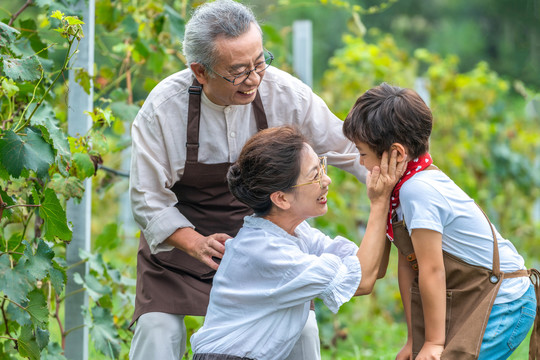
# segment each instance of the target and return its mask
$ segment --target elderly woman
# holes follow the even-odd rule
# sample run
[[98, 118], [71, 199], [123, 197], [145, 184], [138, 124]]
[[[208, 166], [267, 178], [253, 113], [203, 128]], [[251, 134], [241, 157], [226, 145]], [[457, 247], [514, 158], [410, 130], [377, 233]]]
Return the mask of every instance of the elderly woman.
[[327, 212], [327, 193], [331, 180], [327, 175], [325, 158], [318, 157], [301, 133], [293, 127], [284, 126], [262, 130], [246, 143], [236, 163], [230, 167], [227, 178], [230, 190], [236, 198], [252, 208], [256, 214], [245, 218], [244, 224], [236, 237], [226, 242], [224, 255], [213, 282], [208, 310], [203, 327], [190, 338], [195, 360], [220, 359], [244, 359], [271, 360], [286, 359], [298, 338], [308, 317], [311, 299], [319, 297], [333, 313], [355, 295], [370, 294], [374, 285], [385, 246], [386, 220], [390, 194], [403, 169], [396, 169], [396, 157], [394, 152], [388, 162], [388, 154], [384, 154], [380, 167], [375, 167], [366, 181], [371, 210], [365, 235], [360, 247], [339, 235], [334, 240], [308, 224], [306, 219], [323, 215]]

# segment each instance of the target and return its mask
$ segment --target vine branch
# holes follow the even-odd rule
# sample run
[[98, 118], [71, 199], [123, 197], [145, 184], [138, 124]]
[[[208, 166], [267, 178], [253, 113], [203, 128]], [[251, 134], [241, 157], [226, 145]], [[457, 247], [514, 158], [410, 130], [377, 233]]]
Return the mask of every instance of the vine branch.
[[8, 24], [9, 26], [13, 26], [12, 25], [18, 16], [31, 5], [32, 5], [33, 1], [34, 0], [27, 0], [25, 4], [14, 14], [12, 15]]

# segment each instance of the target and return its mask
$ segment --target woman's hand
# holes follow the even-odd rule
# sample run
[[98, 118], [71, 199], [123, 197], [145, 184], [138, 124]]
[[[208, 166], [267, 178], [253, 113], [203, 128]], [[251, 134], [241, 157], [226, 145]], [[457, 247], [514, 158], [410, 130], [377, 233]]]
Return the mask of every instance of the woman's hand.
[[392, 150], [391, 157], [388, 156], [388, 152], [384, 152], [382, 156], [380, 166], [373, 167], [372, 171], [368, 173], [366, 182], [367, 186], [367, 193], [369, 198], [372, 203], [380, 201], [388, 202], [389, 197], [393, 189], [403, 174], [407, 163], [406, 159], [398, 163], [397, 160], [398, 153], [396, 150]]

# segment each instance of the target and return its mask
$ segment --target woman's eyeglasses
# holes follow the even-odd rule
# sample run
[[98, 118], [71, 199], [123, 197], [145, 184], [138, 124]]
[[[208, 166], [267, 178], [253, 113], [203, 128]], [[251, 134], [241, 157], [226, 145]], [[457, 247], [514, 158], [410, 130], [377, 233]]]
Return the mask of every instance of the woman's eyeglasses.
[[320, 158], [319, 156], [320, 163], [317, 178], [309, 182], [298, 184], [291, 187], [293, 188], [306, 185], [308, 185], [318, 183], [321, 189], [324, 187], [322, 182], [323, 176], [327, 174], [327, 157], [325, 156], [321, 156]]

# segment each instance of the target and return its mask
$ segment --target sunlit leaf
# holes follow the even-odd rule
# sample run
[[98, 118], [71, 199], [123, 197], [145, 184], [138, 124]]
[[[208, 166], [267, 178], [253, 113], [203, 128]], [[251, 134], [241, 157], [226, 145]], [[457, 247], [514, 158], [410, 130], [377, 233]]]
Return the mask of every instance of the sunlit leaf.
[[83, 180], [94, 175], [95, 171], [94, 163], [92, 161], [89, 155], [85, 153], [75, 153], [72, 158], [74, 167], [76, 168], [76, 174], [79, 179]]
[[4, 137], [0, 139], [0, 159], [8, 172], [15, 177], [19, 177], [24, 169], [33, 170], [41, 177], [46, 176], [50, 165], [54, 162], [54, 157], [51, 146], [43, 140], [42, 135], [28, 127], [26, 130], [26, 136], [22, 137], [10, 130], [6, 132]]
[[70, 240], [72, 236], [72, 233], [67, 224], [66, 212], [62, 207], [53, 189], [47, 188], [44, 193], [45, 198], [38, 210], [41, 217], [44, 221], [43, 230], [43, 237], [51, 242], [56, 238], [66, 241]]
[[98, 235], [95, 242], [95, 246], [96, 250], [110, 250], [114, 249], [121, 243], [121, 239], [118, 235], [118, 224], [115, 222], [107, 224], [103, 227], [102, 232]]
[[19, 88], [16, 84], [12, 79], [4, 78], [1, 83], [1, 87], [2, 91], [7, 97], [11, 97], [15, 95], [19, 90]]
[[87, 94], [90, 94], [91, 80], [91, 78], [89, 74], [85, 69], [81, 68], [77, 68], [76, 70], [75, 68], [75, 80], [84, 90]]

